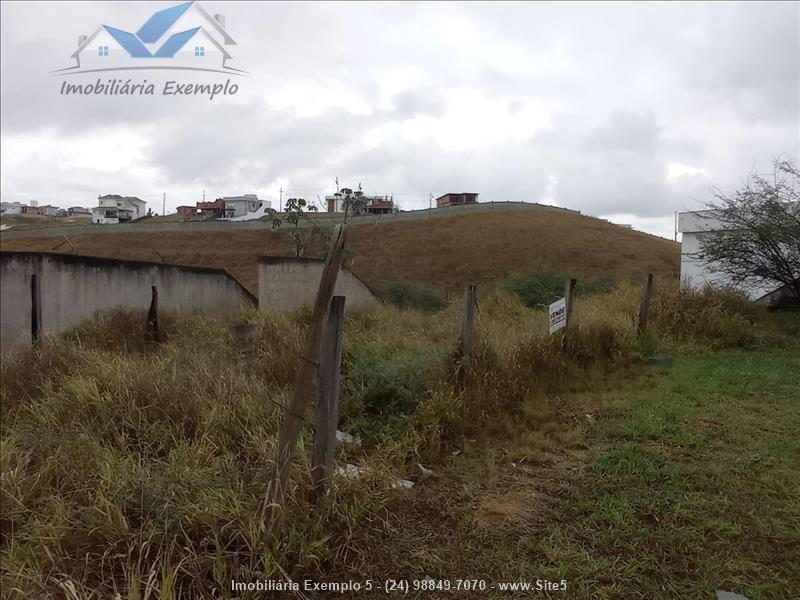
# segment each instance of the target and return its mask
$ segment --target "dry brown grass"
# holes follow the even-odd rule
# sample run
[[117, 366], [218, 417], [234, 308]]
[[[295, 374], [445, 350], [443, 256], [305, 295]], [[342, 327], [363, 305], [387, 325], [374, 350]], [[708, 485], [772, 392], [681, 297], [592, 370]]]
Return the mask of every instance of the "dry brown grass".
[[[581, 455], [602, 445], [588, 445], [585, 433], [596, 404], [577, 405], [569, 396], [577, 390], [589, 396], [619, 388], [619, 380], [643, 351], [634, 329], [639, 290], [627, 285], [610, 293], [576, 298], [574, 327], [564, 354], [559, 337], [548, 335], [545, 311], [526, 308], [509, 291], [480, 291], [473, 370], [455, 379], [460, 306], [457, 302], [434, 314], [385, 306], [344, 319], [341, 428], [363, 438], [359, 448], [342, 445], [337, 464], [352, 463], [368, 469], [364, 478], [337, 477], [331, 498], [315, 508], [309, 503], [311, 427], [301, 439], [286, 508], [286, 529], [276, 536], [262, 530], [259, 517], [273, 459], [281, 410], [291, 389], [309, 310], [287, 313], [247, 310], [221, 321], [193, 314], [163, 314], [164, 344], [144, 343], [145, 311], [114, 311], [57, 338], [45, 337], [35, 349], [24, 348], [0, 361], [0, 598], [158, 598], [162, 599], [227, 598], [231, 579], [246, 581], [291, 577], [329, 581], [381, 577], [475, 577], [504, 581], [542, 573], [590, 587], [598, 574], [612, 572], [606, 562], [582, 563], [573, 538], [543, 537], [540, 532], [585, 521], [567, 512], [581, 505], [567, 494], [579, 484], [571, 469], [588, 469]], [[709, 304], [703, 319], [688, 324], [684, 343], [722, 331], [722, 343], [740, 343], [721, 323], [732, 316], [765, 333], [772, 330], [774, 344], [786, 339], [763, 308], [745, 310], [737, 298], [686, 291], [682, 303], [695, 310]], [[675, 448], [679, 426], [665, 420], [669, 416], [683, 424], [684, 408], [654, 420], [650, 407], [620, 432]], [[794, 426], [791, 415], [770, 425], [785, 432], [766, 450], [753, 448], [754, 461], [791, 455]], [[653, 324], [656, 348], [662, 331], [671, 332], [672, 313], [661, 310], [677, 292], [664, 285], [657, 287]], [[772, 384], [794, 391], [791, 364], [775, 377], [765, 367], [770, 355], [763, 351], [752, 390]], [[639, 452], [603, 459], [604, 469], [629, 465], [662, 474], [665, 458], [652, 465]], [[777, 486], [790, 487], [788, 462], [768, 485], [751, 485], [774, 499]], [[698, 364], [691, 379], [714, 393], [726, 390]], [[636, 519], [627, 530], [631, 555], [639, 561], [643, 548]], [[647, 553], [665, 564], [665, 552], [678, 556], [697, 537], [682, 537], [681, 545]], [[772, 408], [749, 397], [748, 413], [755, 426]], [[690, 386], [678, 377], [672, 395], [691, 408]], [[251, 326], [249, 342], [231, 334], [230, 325]], [[741, 417], [720, 404], [714, 422]], [[398, 477], [417, 482], [413, 490], [395, 490]], [[789, 510], [774, 511], [775, 523], [790, 523]], [[661, 585], [660, 573], [645, 572], [651, 585]], [[604, 522], [594, 531], [577, 530], [582, 536], [609, 531]], [[602, 501], [578, 494], [577, 500], [603, 507]], [[626, 584], [642, 571], [630, 570], [620, 576]], [[646, 485], [626, 485], [630, 493], [651, 489]], [[700, 473], [704, 485], [721, 485]], [[780, 532], [780, 544], [795, 539]], [[453, 470], [450, 459], [467, 462]], [[695, 407], [692, 416], [710, 416]], [[738, 475], [723, 480], [736, 486]]]
[[71, 227], [91, 224], [91, 216], [82, 215], [78, 216], [60, 217], [53, 217], [41, 215], [4, 215], [0, 219], [1, 223], [11, 227], [15, 230], [30, 229]]
[[[533, 206], [525, 209], [487, 211], [426, 220], [352, 225], [348, 244], [353, 249], [352, 270], [371, 285], [400, 280], [422, 282], [449, 289], [471, 282], [479, 283], [498, 280], [514, 273], [551, 270], [582, 276], [602, 276], [609, 279], [637, 279], [651, 271], [658, 278], [676, 279], [679, 271], [679, 246], [667, 240], [616, 226], [601, 220], [567, 212]], [[265, 226], [265, 231], [195, 232], [185, 231], [126, 233], [105, 233], [69, 236], [78, 254], [124, 259], [164, 261], [173, 263], [226, 269], [246, 287], [255, 293], [257, 286], [257, 257], [261, 255], [285, 255], [294, 253], [287, 231], [273, 232]], [[54, 237], [34, 236], [2, 240], [2, 250], [48, 251], [62, 241]], [[309, 256], [322, 252], [319, 241], [310, 247]]]

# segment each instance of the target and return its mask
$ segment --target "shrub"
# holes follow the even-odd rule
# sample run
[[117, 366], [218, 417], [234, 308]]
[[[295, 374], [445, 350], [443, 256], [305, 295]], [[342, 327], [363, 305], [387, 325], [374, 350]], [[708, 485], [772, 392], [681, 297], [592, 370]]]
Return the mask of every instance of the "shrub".
[[566, 278], [563, 274], [548, 272], [535, 272], [514, 276], [509, 283], [509, 289], [517, 295], [525, 306], [532, 308], [547, 306], [563, 296]]
[[343, 395], [343, 412], [348, 415], [352, 427], [363, 433], [374, 434], [400, 426], [409, 415], [413, 414], [424, 390], [431, 367], [431, 357], [423, 354], [376, 347], [362, 349], [345, 357]]
[[[523, 304], [530, 308], [537, 308], [546, 306], [564, 296], [566, 281], [571, 277], [565, 274], [556, 272], [533, 272], [525, 274], [521, 274], [511, 278], [508, 283], [508, 289], [515, 293]], [[588, 296], [613, 292], [616, 286], [613, 280], [603, 277], [579, 278], [575, 292], [576, 296], [588, 297]]]
[[651, 322], [658, 332], [680, 341], [686, 341], [715, 348], [724, 347], [752, 348], [778, 340], [779, 334], [766, 323], [767, 309], [749, 300], [745, 294], [737, 290], [707, 286], [699, 290], [675, 283], [657, 285], [653, 299], [651, 317]]
[[435, 312], [444, 308], [448, 304], [437, 292], [430, 287], [425, 285], [407, 282], [393, 282], [384, 285], [377, 290], [378, 295], [381, 299], [390, 304], [399, 308], [408, 309], [414, 309], [429, 312]]

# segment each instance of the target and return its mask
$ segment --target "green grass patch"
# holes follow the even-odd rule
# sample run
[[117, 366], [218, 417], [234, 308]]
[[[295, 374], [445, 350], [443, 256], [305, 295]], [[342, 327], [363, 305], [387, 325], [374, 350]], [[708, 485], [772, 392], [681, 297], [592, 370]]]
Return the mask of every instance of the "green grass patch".
[[594, 465], [601, 476], [632, 476], [644, 480], [662, 477], [667, 473], [667, 462], [664, 457], [634, 444], [626, 444], [615, 448], [599, 458]]
[[[374, 542], [373, 553], [360, 568], [379, 566], [383, 573], [452, 578], [465, 571], [492, 581], [526, 581], [532, 578], [568, 581], [567, 598], [601, 600], [637, 598], [708, 599], [719, 589], [741, 592], [751, 600], [783, 600], [800, 595], [800, 565], [796, 559], [800, 539], [800, 361], [797, 346], [768, 350], [722, 350], [677, 356], [672, 370], [642, 369], [633, 377], [621, 373], [595, 379], [590, 389], [547, 399], [530, 398], [522, 413], [497, 422], [483, 440], [464, 440], [464, 452], [440, 468], [442, 478], [426, 484], [411, 501], [393, 507], [398, 519], [396, 527], [366, 527], [358, 534]], [[562, 419], [528, 419], [524, 415], [554, 410], [562, 411]], [[486, 597], [505, 597], [495, 590]]]
[[[544, 307], [564, 296], [566, 280], [570, 279], [570, 275], [556, 272], [530, 272], [516, 275], [510, 278], [507, 285], [509, 290], [518, 296], [521, 302], [529, 308], [537, 308]], [[575, 291], [576, 295], [584, 297], [601, 293], [608, 293], [614, 289], [615, 283], [608, 279], [600, 278], [581, 278]]]
[[[583, 584], [577, 597], [622, 598], [637, 593], [650, 597], [710, 598], [716, 589], [736, 590], [752, 600], [791, 598], [800, 593], [800, 564], [795, 559], [800, 543], [800, 437], [800, 355], [795, 348], [769, 351], [725, 351], [678, 357], [675, 368], [659, 377], [654, 386], [614, 396], [609, 401], [609, 417], [591, 426], [589, 445], [594, 448], [591, 475], [576, 489], [574, 507], [565, 511], [570, 523], [565, 530], [553, 531], [554, 553], [574, 557], [570, 572]], [[616, 558], [611, 572], [598, 556], [611, 553]]]
[[378, 297], [389, 304], [402, 309], [414, 309], [426, 312], [438, 312], [447, 306], [447, 302], [443, 296], [429, 285], [410, 282], [391, 282], [379, 286], [376, 290]]

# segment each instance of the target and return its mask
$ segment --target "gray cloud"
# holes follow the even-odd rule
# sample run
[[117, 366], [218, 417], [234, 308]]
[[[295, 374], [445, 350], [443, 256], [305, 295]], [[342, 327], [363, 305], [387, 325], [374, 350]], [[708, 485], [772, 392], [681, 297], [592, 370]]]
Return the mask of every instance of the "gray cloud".
[[638, 114], [623, 110], [615, 110], [608, 117], [608, 121], [589, 135], [585, 146], [586, 150], [592, 153], [602, 153], [608, 151], [622, 151], [645, 155], [651, 155], [655, 150], [661, 128], [656, 122], [652, 113]]
[[795, 3], [687, 4], [462, 4], [203, 3], [210, 12], [223, 11], [238, 45], [233, 48], [235, 65], [250, 72], [232, 98], [63, 97], [50, 71], [67, 65], [78, 36], [103, 23], [134, 27], [166, 3], [2, 3], [0, 127], [3, 139], [2, 198], [89, 204], [97, 194], [115, 190], [156, 200], [166, 190], [170, 207], [197, 199], [205, 188], [212, 195], [253, 191], [270, 196], [280, 187], [311, 197], [331, 190], [334, 178], [376, 193], [395, 193], [405, 208], [427, 207], [429, 192], [478, 191], [482, 200], [552, 201], [593, 214], [631, 214], [650, 222], [707, 196], [710, 186], [735, 187], [752, 168], [764, 168], [776, 154], [800, 155], [800, 5]]

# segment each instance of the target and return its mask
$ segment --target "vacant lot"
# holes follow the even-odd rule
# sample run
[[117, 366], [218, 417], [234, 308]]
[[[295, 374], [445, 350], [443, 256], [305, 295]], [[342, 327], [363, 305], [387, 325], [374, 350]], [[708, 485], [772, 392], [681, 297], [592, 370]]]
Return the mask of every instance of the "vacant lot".
[[[772, 351], [720, 351], [678, 356], [673, 370], [640, 369], [598, 378], [589, 391], [571, 393], [526, 406], [524, 420], [502, 421], [476, 440], [465, 440], [460, 453], [436, 469], [439, 476], [417, 491], [412, 502], [398, 502], [388, 526], [365, 531], [373, 551], [362, 566], [370, 572], [437, 578], [482, 578], [493, 581], [567, 580], [569, 593], [553, 592], [553, 598], [712, 598], [716, 589], [735, 590], [753, 600], [797, 598], [800, 593], [800, 444], [800, 354], [796, 348]], [[496, 590], [491, 596], [508, 597]]]
[[[499, 280], [513, 273], [549, 270], [572, 273], [578, 276], [613, 280], [638, 278], [651, 271], [660, 279], [677, 279], [679, 270], [680, 247], [671, 241], [616, 226], [601, 220], [567, 212], [532, 206], [524, 209], [489, 211], [428, 220], [352, 225], [349, 234], [352, 270], [372, 286], [391, 281], [408, 281], [432, 284], [440, 288], [453, 288], [465, 283]], [[69, 236], [71, 247], [62, 238], [43, 236], [2, 239], [2, 249], [71, 252], [88, 255], [173, 263], [226, 269], [254, 293], [257, 286], [257, 258], [261, 255], [292, 255], [295, 249], [286, 231], [273, 232], [266, 223], [264, 231], [125, 233], [103, 233]], [[330, 228], [304, 228], [310, 256], [320, 255]]]
[[[381, 307], [345, 318], [340, 428], [363, 439], [362, 445], [341, 444], [336, 461], [362, 467], [360, 477], [337, 477], [332, 495], [317, 505], [309, 501], [311, 427], [305, 428], [285, 509], [285, 530], [267, 530], [261, 522], [279, 422], [292, 386], [309, 311], [286, 313], [244, 311], [221, 321], [194, 315], [161, 314], [164, 344], [145, 341], [145, 313], [118, 311], [3, 359], [0, 369], [0, 554], [3, 598], [230, 598], [230, 581], [293, 578], [327, 581], [370, 578], [479, 578], [491, 583], [566, 579], [570, 598], [701, 598], [720, 586], [745, 591], [753, 598], [786, 598], [797, 592], [798, 427], [798, 314], [781, 319], [731, 293], [682, 289], [664, 284], [655, 290], [650, 333], [637, 337], [635, 314], [640, 290], [625, 285], [611, 292], [577, 297], [569, 343], [548, 334], [546, 314], [497, 289], [480, 293], [473, 369], [464, 372], [455, 354], [461, 310], [457, 301], [434, 313]], [[676, 366], [668, 372], [644, 365], [643, 356], [666, 351], [676, 353]], [[247, 340], [229, 333], [231, 324], [253, 328]], [[396, 488], [398, 479], [413, 480], [413, 489]]]
[[91, 224], [91, 216], [87, 215], [64, 217], [51, 217], [40, 215], [29, 215], [3, 215], [0, 219], [0, 224], [7, 225], [15, 231], [26, 229], [51, 228], [68, 227]]

